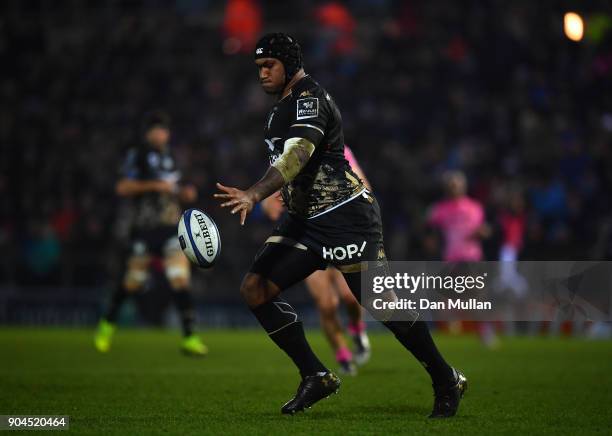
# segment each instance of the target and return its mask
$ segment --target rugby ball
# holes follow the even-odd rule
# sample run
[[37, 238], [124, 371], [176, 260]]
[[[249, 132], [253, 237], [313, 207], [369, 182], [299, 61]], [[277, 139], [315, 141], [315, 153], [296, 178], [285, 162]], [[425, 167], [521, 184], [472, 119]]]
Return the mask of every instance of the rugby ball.
[[211, 268], [219, 256], [221, 251], [221, 243], [219, 231], [214, 221], [204, 212], [198, 209], [193, 208], [185, 211], [181, 217], [178, 226], [178, 237], [180, 245], [185, 255], [192, 263], [201, 268]]

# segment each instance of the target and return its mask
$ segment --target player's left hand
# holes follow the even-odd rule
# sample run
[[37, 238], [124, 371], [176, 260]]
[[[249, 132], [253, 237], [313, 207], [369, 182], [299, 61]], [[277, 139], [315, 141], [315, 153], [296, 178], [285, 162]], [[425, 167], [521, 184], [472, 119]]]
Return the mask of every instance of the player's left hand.
[[219, 190], [225, 192], [222, 194], [214, 194], [215, 199], [216, 198], [229, 200], [221, 204], [221, 207], [232, 207], [231, 213], [234, 214], [240, 211], [240, 221], [241, 225], [244, 225], [247, 214], [251, 212], [256, 202], [250, 193], [233, 187], [227, 187], [219, 183], [215, 184]]

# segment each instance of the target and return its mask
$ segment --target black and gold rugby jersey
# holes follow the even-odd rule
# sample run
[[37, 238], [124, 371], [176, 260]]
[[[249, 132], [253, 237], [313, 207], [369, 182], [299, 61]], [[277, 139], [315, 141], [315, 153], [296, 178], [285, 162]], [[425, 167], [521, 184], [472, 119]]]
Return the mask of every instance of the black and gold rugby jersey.
[[301, 218], [314, 218], [338, 206], [360, 194], [365, 188], [362, 182], [352, 170], [344, 156], [344, 139], [340, 112], [330, 95], [314, 80], [310, 76], [306, 76], [294, 85], [289, 95], [277, 102], [267, 115], [265, 127], [265, 138], [271, 165], [283, 153], [285, 140], [294, 137], [306, 138], [315, 145], [315, 150], [308, 162], [293, 181], [283, 187], [282, 192], [283, 199], [290, 213]]
[[[132, 231], [145, 230], [166, 225], [176, 225], [180, 217], [180, 205], [176, 195], [156, 192], [148, 192], [128, 199], [130, 207], [128, 213]], [[181, 175], [177, 168], [174, 158], [169, 150], [160, 151], [148, 146], [144, 145], [129, 150], [122, 167], [121, 176], [127, 178], [135, 180], [163, 180], [174, 183], [179, 182]]]

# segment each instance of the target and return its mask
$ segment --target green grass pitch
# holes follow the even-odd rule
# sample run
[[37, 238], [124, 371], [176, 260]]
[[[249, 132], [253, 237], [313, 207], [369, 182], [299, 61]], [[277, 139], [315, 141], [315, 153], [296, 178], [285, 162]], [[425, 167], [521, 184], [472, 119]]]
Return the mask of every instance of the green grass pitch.
[[[612, 423], [612, 343], [558, 338], [506, 339], [498, 351], [485, 350], [474, 337], [438, 337], [438, 344], [451, 363], [464, 370], [471, 384], [456, 419], [434, 421], [426, 419], [432, 405], [432, 392], [425, 372], [390, 334], [372, 333], [373, 358], [357, 377], [344, 377], [340, 393], [321, 402], [305, 413], [290, 417], [280, 415], [280, 406], [293, 395], [298, 383], [298, 376], [291, 363], [261, 331], [209, 331], [202, 334], [211, 351], [205, 359], [186, 358], [178, 353], [178, 333], [154, 330], [118, 330], [113, 350], [107, 355], [99, 355], [92, 347], [92, 332], [86, 330], [1, 328], [0, 336], [0, 414], [46, 414], [69, 415], [71, 419], [69, 434], [215, 434], [267, 435], [362, 434], [610, 434]], [[327, 363], [332, 364], [332, 355], [318, 330], [307, 333], [315, 349]]]

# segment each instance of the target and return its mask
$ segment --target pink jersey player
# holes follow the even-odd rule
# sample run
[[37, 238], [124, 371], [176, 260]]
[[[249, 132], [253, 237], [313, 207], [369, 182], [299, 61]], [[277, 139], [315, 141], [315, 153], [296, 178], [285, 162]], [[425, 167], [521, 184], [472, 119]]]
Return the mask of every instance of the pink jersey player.
[[446, 187], [450, 197], [437, 203], [433, 207], [428, 217], [428, 224], [440, 229], [444, 236], [445, 244], [443, 257], [444, 261], [478, 261], [482, 260], [481, 234], [485, 225], [483, 208], [479, 202], [465, 195], [466, 187], [465, 178], [462, 173], [455, 172], [446, 176]]
[[[460, 172], [450, 172], [445, 175], [445, 186], [448, 198], [437, 203], [433, 207], [428, 218], [428, 223], [432, 226], [438, 227], [444, 235], [445, 245], [443, 259], [449, 262], [464, 262], [481, 261], [483, 256], [481, 244], [481, 239], [489, 236], [490, 231], [484, 220], [484, 210], [480, 203], [466, 195], [467, 183], [464, 174]], [[493, 348], [497, 346], [498, 341], [494, 326], [488, 322], [479, 322], [477, 327], [480, 338], [488, 347]]]
[[344, 151], [344, 156], [345, 158], [348, 162], [351, 167], [352, 168], [359, 167], [359, 166], [353, 153], [351, 149], [346, 145], [345, 144]]
[[362, 169], [356, 159], [351, 149], [345, 144], [344, 151], [344, 156], [353, 171], [364, 183], [367, 189], [371, 191], [371, 186]]

